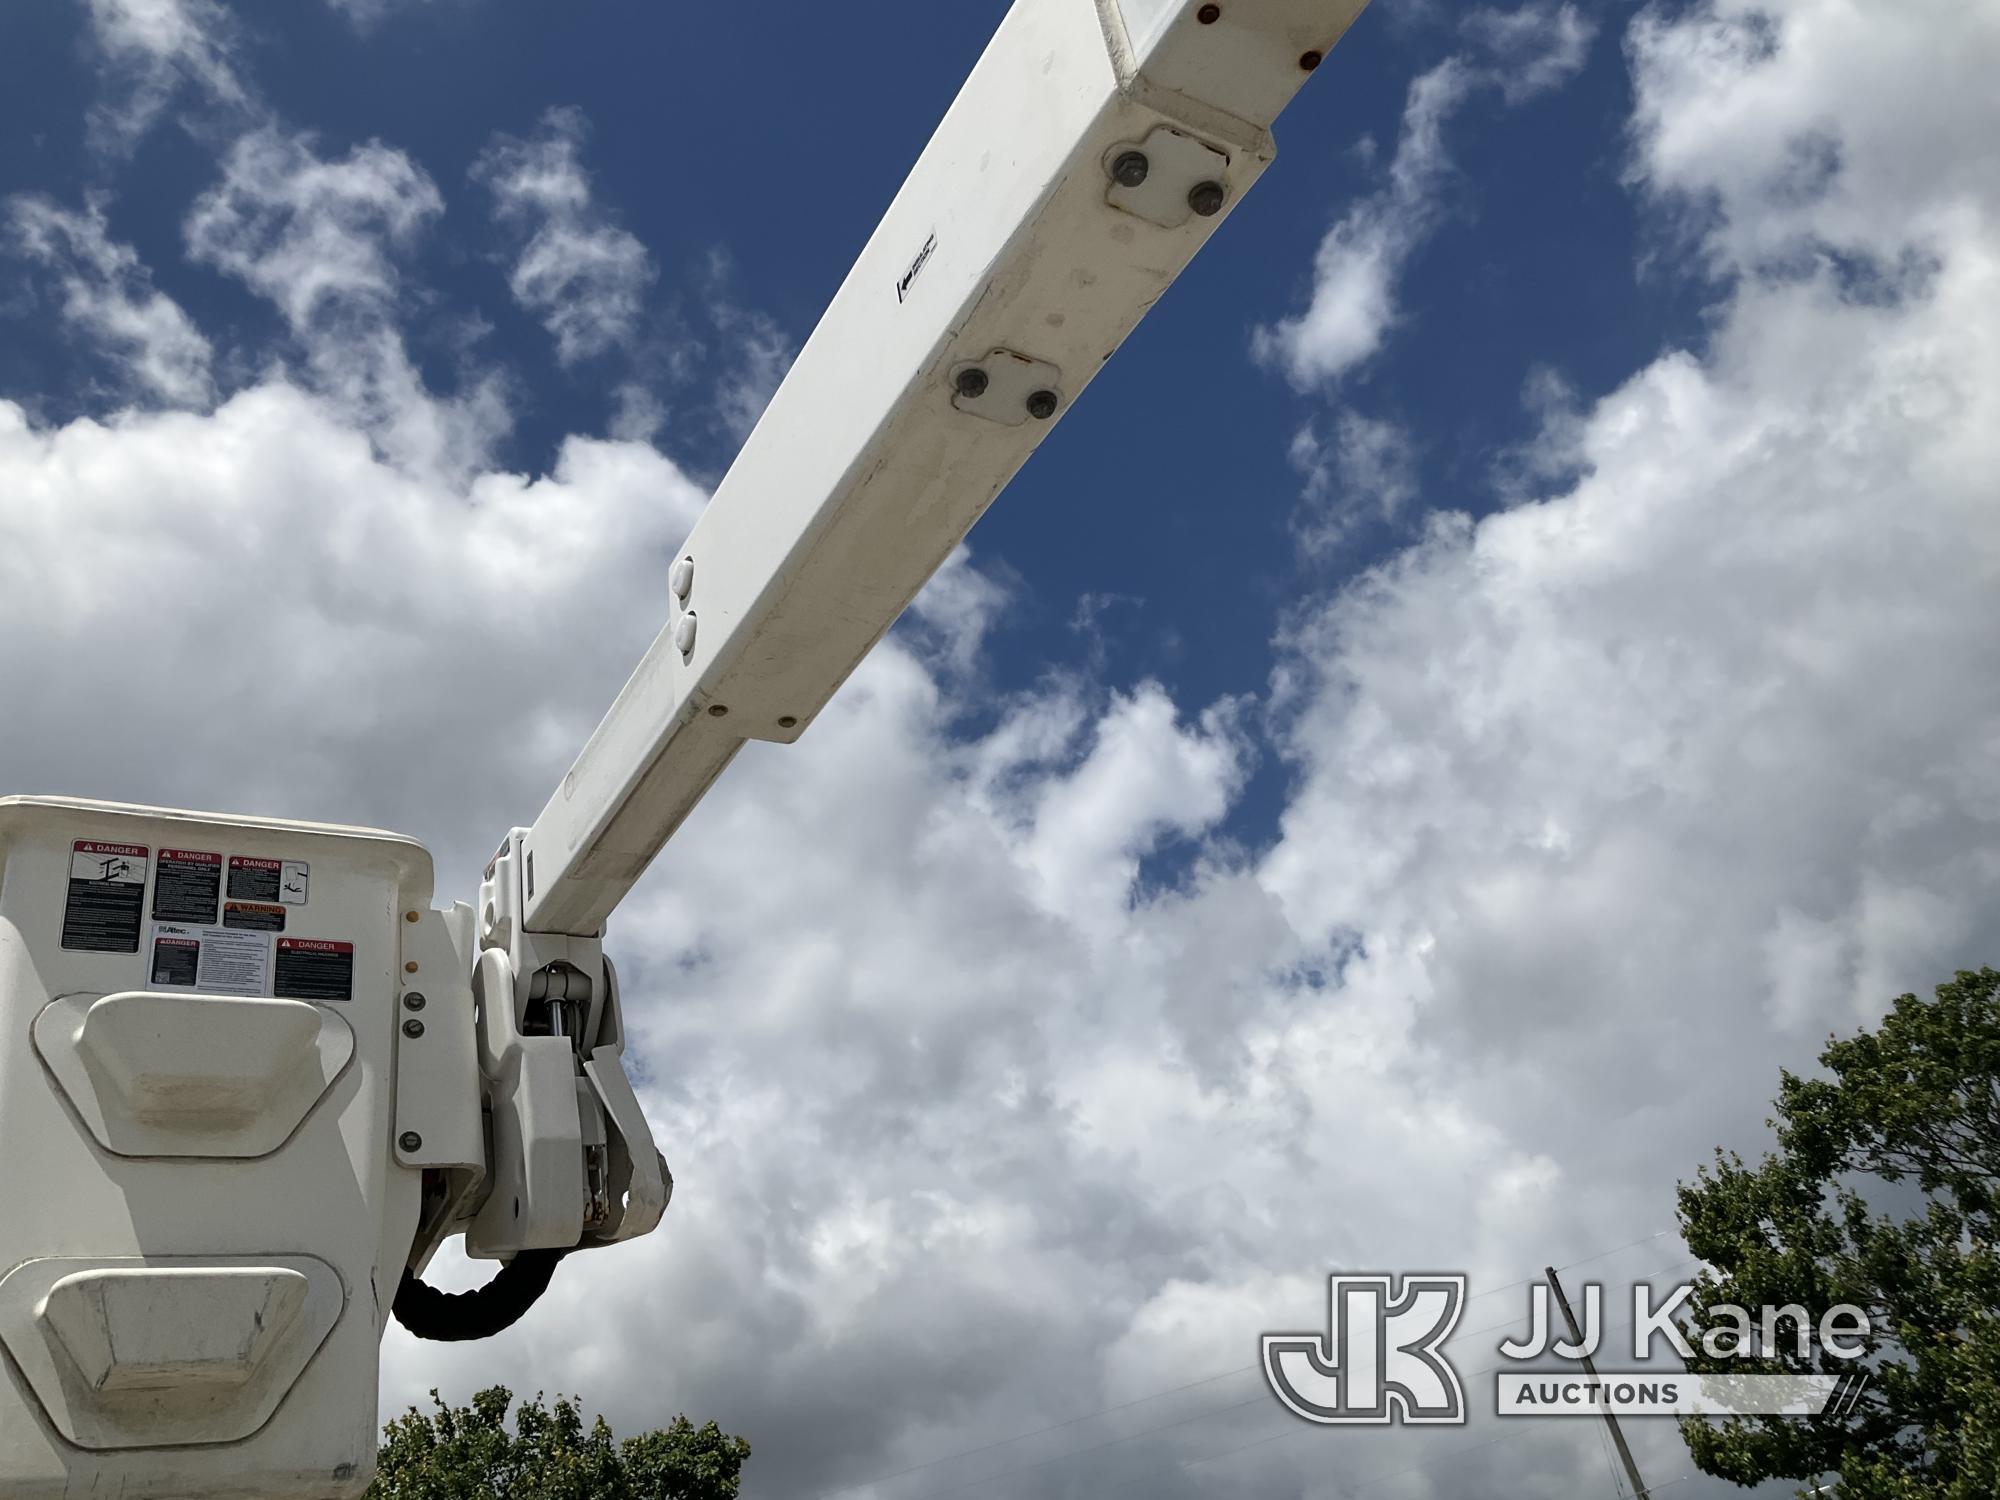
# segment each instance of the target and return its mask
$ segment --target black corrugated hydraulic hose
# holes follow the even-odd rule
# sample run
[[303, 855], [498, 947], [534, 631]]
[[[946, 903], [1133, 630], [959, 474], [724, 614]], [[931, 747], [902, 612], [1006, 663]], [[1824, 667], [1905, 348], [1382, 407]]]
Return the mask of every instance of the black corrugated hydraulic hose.
[[486, 1285], [466, 1293], [444, 1293], [424, 1283], [406, 1267], [392, 1307], [395, 1318], [414, 1336], [433, 1341], [470, 1341], [492, 1336], [515, 1324], [547, 1290], [558, 1262], [569, 1252], [564, 1249], [542, 1249], [517, 1252]]

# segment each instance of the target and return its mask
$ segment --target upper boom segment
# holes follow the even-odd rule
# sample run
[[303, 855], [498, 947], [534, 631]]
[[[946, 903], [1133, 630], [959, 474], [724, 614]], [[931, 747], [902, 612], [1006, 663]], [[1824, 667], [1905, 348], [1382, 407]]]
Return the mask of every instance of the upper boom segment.
[[1269, 125], [1367, 0], [1017, 0], [670, 568], [671, 617], [530, 831], [516, 835], [519, 922], [526, 932], [592, 937], [745, 740], [796, 740], [1274, 157]]

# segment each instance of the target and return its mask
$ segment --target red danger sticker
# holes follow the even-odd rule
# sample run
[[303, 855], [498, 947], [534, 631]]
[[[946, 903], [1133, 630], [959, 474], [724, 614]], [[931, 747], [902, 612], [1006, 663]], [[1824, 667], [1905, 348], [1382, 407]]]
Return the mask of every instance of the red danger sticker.
[[226, 895], [230, 900], [266, 903], [278, 902], [282, 889], [283, 862], [279, 860], [239, 856], [229, 858]]
[[277, 943], [274, 992], [277, 996], [304, 1000], [345, 1002], [352, 999], [355, 946], [349, 942], [282, 937]]
[[159, 854], [153, 901], [153, 916], [156, 921], [209, 925], [215, 923], [221, 891], [223, 856], [215, 852], [171, 849], [162, 849]]
[[197, 986], [199, 977], [200, 945], [198, 939], [155, 935], [150, 981], [156, 986], [191, 988]]
[[73, 845], [61, 939], [63, 950], [112, 953], [138, 953], [145, 895], [151, 865], [149, 848], [145, 846], [78, 840]]

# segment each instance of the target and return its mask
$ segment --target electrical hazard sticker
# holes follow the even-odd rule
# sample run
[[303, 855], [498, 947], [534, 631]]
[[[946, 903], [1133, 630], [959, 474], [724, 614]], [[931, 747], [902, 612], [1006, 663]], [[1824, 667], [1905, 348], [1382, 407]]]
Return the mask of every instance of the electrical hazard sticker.
[[353, 943], [296, 938], [282, 938], [277, 941], [275, 992], [276, 996], [314, 1001], [350, 1001], [352, 997], [355, 949]]
[[225, 903], [223, 910], [223, 925], [228, 928], [273, 932], [284, 932], [286, 925], [286, 908], [282, 905], [238, 901], [232, 900]]
[[234, 996], [265, 996], [271, 994], [272, 940], [267, 934], [214, 927], [156, 923], [152, 929], [148, 985], [155, 990], [191, 990], [206, 994]]
[[60, 944], [64, 950], [122, 953], [138, 953], [150, 859], [149, 847], [76, 840], [72, 846], [72, 862]]
[[154, 920], [182, 923], [213, 924], [217, 921], [223, 875], [223, 857], [217, 853], [162, 848], [158, 854], [152, 912]]

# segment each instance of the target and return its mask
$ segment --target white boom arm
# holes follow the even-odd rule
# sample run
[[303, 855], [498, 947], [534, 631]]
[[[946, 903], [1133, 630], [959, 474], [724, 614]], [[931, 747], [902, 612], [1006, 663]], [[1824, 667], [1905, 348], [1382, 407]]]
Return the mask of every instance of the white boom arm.
[[651, 1230], [672, 1190], [622, 1070], [622, 1021], [600, 940], [607, 918], [746, 740], [794, 741], [1274, 157], [1270, 123], [1363, 7], [1365, 0], [1017, 0], [667, 573], [671, 616], [532, 828], [512, 830], [485, 874], [475, 980], [494, 1152], [465, 1237], [471, 1253], [495, 1258], [608, 1244]]
[[[606, 919], [744, 741], [795, 740], [1273, 158], [1269, 124], [1366, 0], [1017, 0], [667, 575], [672, 617], [531, 829], [512, 829], [486, 872], [477, 908], [434, 909], [430, 857], [411, 841], [379, 832], [60, 799], [0, 798], [0, 1140], [0, 1485], [8, 1500], [64, 1500], [81, 1494], [355, 1500], [371, 1478], [379, 1339], [388, 1313], [425, 1338], [481, 1338], [520, 1316], [567, 1253], [643, 1236], [659, 1222], [673, 1187], [626, 1074], [619, 988], [600, 941]], [[454, 1297], [423, 1284], [426, 1262], [451, 1234], [504, 1267], [484, 1289]]]
[[592, 937], [745, 741], [796, 739], [1273, 158], [1270, 123], [1363, 7], [1366, 0], [1017, 0], [696, 525], [669, 574], [673, 615], [520, 845], [520, 923], [528, 932]]

